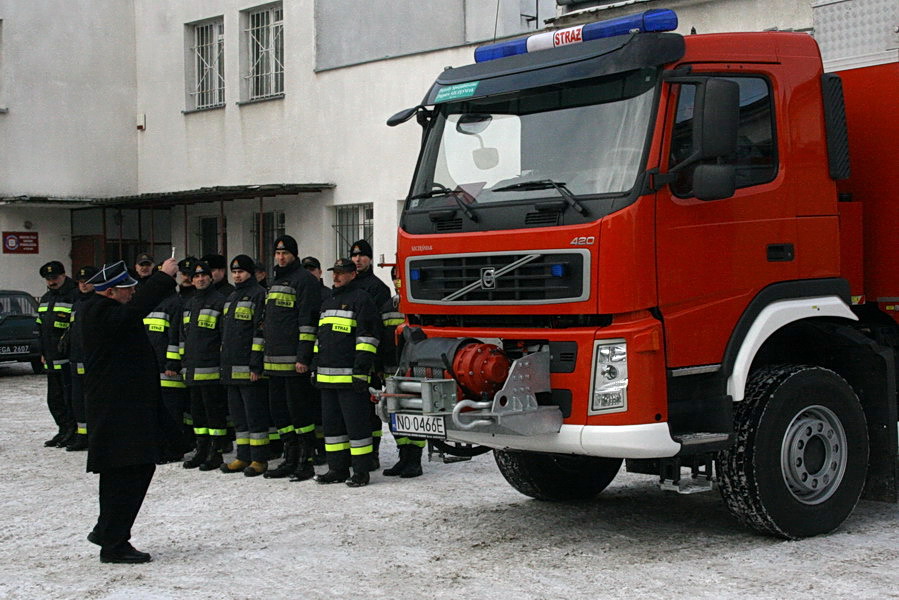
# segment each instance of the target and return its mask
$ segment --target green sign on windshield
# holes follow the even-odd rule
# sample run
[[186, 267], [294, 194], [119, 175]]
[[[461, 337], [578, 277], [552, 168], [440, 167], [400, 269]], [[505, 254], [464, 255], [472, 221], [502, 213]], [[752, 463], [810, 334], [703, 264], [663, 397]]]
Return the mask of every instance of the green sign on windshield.
[[474, 95], [480, 81], [471, 82], [444, 87], [439, 90], [434, 101], [436, 103], [467, 98]]

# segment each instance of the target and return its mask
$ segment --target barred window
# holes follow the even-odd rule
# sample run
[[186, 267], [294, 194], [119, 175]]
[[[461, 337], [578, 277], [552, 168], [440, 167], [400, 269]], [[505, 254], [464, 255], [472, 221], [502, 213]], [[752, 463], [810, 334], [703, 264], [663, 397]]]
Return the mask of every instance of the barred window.
[[222, 19], [192, 25], [192, 42], [190, 57], [193, 70], [193, 88], [190, 92], [191, 104], [190, 108], [201, 109], [223, 106], [225, 102], [224, 61], [224, 24]]
[[284, 94], [284, 56], [283, 33], [283, 9], [280, 3], [263, 9], [246, 12], [246, 30], [247, 71], [244, 77], [246, 81], [247, 99], [251, 100], [277, 96]]
[[334, 228], [336, 232], [336, 247], [335, 256], [340, 257], [347, 257], [352, 244], [359, 239], [364, 239], [371, 242], [373, 235], [373, 203], [337, 207], [336, 224]]

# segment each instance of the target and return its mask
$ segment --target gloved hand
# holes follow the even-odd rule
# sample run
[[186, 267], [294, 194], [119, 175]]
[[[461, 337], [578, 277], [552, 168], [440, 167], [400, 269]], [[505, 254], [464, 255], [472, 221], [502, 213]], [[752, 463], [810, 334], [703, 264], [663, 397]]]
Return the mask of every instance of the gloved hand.
[[365, 377], [354, 375], [352, 383], [353, 390], [357, 392], [368, 392], [369, 383]]

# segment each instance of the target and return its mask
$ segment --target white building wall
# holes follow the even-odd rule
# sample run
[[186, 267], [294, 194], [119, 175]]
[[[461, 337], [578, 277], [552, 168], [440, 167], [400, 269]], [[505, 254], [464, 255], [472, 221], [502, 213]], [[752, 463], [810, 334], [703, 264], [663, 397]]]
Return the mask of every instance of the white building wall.
[[[48, 261], [55, 260], [62, 262], [70, 276], [73, 268], [69, 255], [71, 244], [69, 233], [70, 210], [62, 208], [44, 208], [38, 209], [22, 206], [8, 206], [0, 208], [0, 231], [23, 232], [34, 232], [38, 233], [39, 254], [14, 254], [0, 253], [0, 289], [14, 289], [26, 291], [35, 296], [39, 296], [46, 292], [46, 287], [39, 273], [39, 268]], [[26, 226], [26, 221], [30, 224], [30, 228]]]
[[7, 109], [0, 117], [0, 196], [105, 196], [135, 193], [137, 188], [136, 130], [134, 124], [134, 21], [131, 3], [120, 0], [42, 0], [38, 2], [0, 0], [0, 18], [2, 22], [0, 70], [0, 107]]

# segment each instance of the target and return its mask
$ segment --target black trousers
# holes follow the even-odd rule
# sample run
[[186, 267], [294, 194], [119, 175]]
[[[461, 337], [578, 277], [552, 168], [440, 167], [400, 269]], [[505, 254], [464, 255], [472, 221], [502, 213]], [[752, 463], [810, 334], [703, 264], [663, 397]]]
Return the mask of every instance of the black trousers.
[[228, 413], [224, 387], [218, 383], [207, 385], [196, 385], [187, 387], [190, 395], [191, 411], [195, 436], [209, 435], [219, 444], [217, 448], [221, 449], [227, 442], [227, 425]]
[[99, 474], [99, 498], [100, 514], [94, 529], [94, 533], [103, 548], [111, 548], [129, 540], [131, 536], [131, 529], [140, 509], [156, 468], [155, 464], [132, 465], [103, 471]]
[[[161, 391], [162, 402], [164, 406], [174, 422], [180, 425], [184, 423], [186, 415], [190, 413], [190, 398], [187, 388], [180, 388], [168, 387], [162, 386]], [[183, 435], [182, 440], [183, 444], [189, 446], [192, 438], [192, 433], [191, 436]], [[175, 451], [175, 449], [170, 450]]]
[[315, 420], [314, 401], [312, 393], [311, 377], [307, 374], [293, 376], [272, 376], [269, 380], [269, 398], [271, 414], [275, 425], [282, 438], [291, 436], [292, 432], [298, 435], [315, 432]]
[[257, 383], [252, 383], [248, 385], [226, 385], [229, 412], [234, 423], [236, 435], [237, 455], [237, 460], [265, 462], [269, 461], [269, 414], [263, 387]]
[[60, 369], [48, 370], [47, 375], [48, 388], [47, 397], [48, 409], [60, 431], [75, 427], [75, 422], [71, 405], [71, 372], [68, 364], [62, 364]]
[[77, 427], [76, 433], [80, 434], [87, 434], [86, 415], [85, 401], [83, 387], [83, 380], [84, 376], [77, 373], [77, 366], [74, 362], [70, 364], [71, 368], [70, 373], [71, 382], [70, 389], [72, 414]]
[[329, 469], [339, 471], [346, 470], [352, 462], [353, 470], [363, 470], [369, 466], [373, 449], [372, 430], [369, 412], [371, 403], [368, 392], [357, 392], [352, 389], [334, 388], [321, 388], [321, 395], [326, 453]]

